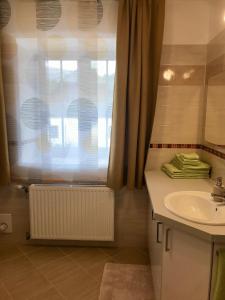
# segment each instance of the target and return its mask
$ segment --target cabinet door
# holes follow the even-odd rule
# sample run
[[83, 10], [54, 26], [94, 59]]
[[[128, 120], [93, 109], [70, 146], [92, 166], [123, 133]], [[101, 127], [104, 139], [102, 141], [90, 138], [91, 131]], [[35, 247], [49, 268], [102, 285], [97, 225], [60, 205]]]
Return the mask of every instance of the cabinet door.
[[208, 242], [182, 231], [171, 229], [165, 226], [164, 230], [163, 257], [162, 284], [162, 289], [161, 300], [209, 300], [210, 275], [211, 255], [211, 243]]
[[163, 231], [163, 224], [154, 220], [153, 212], [151, 208], [149, 210], [149, 214], [148, 235], [148, 245], [150, 261], [154, 288], [155, 300], [160, 300], [161, 294], [161, 286], [162, 264], [162, 253]]

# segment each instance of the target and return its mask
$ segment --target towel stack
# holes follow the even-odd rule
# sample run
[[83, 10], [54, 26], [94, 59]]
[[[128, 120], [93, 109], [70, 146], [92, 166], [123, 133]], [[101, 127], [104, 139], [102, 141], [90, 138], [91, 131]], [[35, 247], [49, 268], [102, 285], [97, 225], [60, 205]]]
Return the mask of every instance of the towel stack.
[[163, 164], [162, 169], [169, 177], [174, 178], [200, 179], [201, 178], [205, 179], [209, 178], [210, 171], [211, 167], [206, 163], [200, 161], [199, 156], [197, 153], [189, 153], [187, 154], [181, 153], [175, 155], [174, 159], [169, 163]]

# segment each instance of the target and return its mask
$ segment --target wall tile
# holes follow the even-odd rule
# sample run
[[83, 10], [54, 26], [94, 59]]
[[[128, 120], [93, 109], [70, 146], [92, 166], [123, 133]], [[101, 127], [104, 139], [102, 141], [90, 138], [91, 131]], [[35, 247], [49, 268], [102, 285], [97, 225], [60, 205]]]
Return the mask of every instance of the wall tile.
[[165, 86], [172, 85], [202, 85], [204, 84], [205, 76], [205, 67], [203, 66], [192, 66], [194, 65], [186, 66], [177, 66], [163, 65], [160, 67], [159, 84], [160, 86], [167, 85]]
[[182, 66], [185, 65], [189, 66], [196, 65], [205, 65], [206, 61], [206, 52], [207, 48], [206, 45], [164, 45], [162, 51], [161, 64], [164, 65], [178, 65]]
[[207, 50], [207, 62], [210, 62], [214, 60], [225, 53], [225, 30], [224, 30], [217, 35], [208, 43]]
[[167, 0], [166, 3], [165, 33], [164, 36], [164, 44], [192, 44], [206, 44], [208, 40], [209, 36], [208, 32], [209, 22], [209, 5], [208, 1], [202, 0]]
[[[213, 78], [211, 77], [214, 77], [218, 75], [222, 72], [225, 71], [225, 55], [223, 54], [218, 57], [210, 62], [207, 63], [206, 68], [206, 79], [212, 81]], [[224, 50], [225, 52], [225, 49]]]
[[225, 113], [225, 97], [224, 99], [225, 91], [225, 86], [224, 84], [220, 86], [215, 85], [212, 85], [208, 86], [207, 95], [206, 119], [205, 126], [205, 134], [204, 136], [205, 140], [211, 143], [218, 145], [225, 145], [225, 134], [221, 134], [225, 132], [225, 123], [224, 119]]
[[152, 136], [151, 139], [151, 143], [188, 143], [192, 144], [199, 143], [202, 138], [202, 130], [203, 108], [203, 99], [202, 95], [203, 91], [202, 87], [198, 86], [160, 86], [158, 90], [158, 96], [155, 117]]
[[125, 188], [117, 194], [116, 215], [115, 214], [116, 225], [116, 233], [117, 245], [121, 247], [140, 247], [144, 248], [147, 247], [147, 217], [148, 195], [146, 189], [132, 191]]
[[212, 178], [215, 179], [217, 177], [222, 176], [225, 180], [225, 160], [220, 158], [205, 151], [203, 151], [203, 157], [204, 161], [208, 162], [212, 167]]
[[210, 65], [207, 66], [207, 72], [206, 77], [207, 75], [207, 80], [206, 84], [209, 86], [224, 86], [225, 84], [225, 55], [223, 61], [220, 60], [219, 65], [215, 65], [215, 69], [213, 65], [213, 69], [214, 70], [210, 69]]

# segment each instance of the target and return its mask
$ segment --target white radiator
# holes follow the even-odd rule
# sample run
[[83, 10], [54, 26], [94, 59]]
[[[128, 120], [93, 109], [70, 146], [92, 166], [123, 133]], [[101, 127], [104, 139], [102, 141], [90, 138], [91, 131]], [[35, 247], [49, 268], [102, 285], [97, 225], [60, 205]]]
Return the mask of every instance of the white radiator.
[[46, 239], [69, 240], [107, 241], [114, 241], [114, 192], [110, 189], [106, 187], [52, 185], [46, 185], [31, 185], [29, 189], [30, 223], [30, 233], [31, 239]]

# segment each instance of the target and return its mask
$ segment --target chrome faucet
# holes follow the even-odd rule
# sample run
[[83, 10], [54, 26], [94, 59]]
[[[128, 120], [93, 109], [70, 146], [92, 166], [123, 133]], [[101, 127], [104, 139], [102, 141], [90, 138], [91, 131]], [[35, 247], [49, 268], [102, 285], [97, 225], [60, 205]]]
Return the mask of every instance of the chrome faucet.
[[216, 177], [216, 183], [213, 189], [213, 193], [211, 193], [212, 198], [213, 196], [213, 201], [218, 202], [223, 202], [221, 203], [225, 204], [225, 188], [223, 184], [223, 180], [222, 177], [218, 177], [217, 179]]

